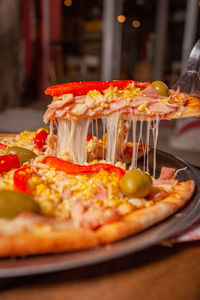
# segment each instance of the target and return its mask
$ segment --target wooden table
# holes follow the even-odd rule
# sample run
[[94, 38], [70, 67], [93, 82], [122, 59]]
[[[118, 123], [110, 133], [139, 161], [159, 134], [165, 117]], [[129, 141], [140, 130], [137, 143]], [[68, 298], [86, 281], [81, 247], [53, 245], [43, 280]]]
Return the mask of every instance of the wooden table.
[[167, 300], [171, 299], [182, 300], [195, 300], [200, 299], [200, 242], [176, 245], [172, 247], [156, 246], [144, 250], [138, 253], [134, 254], [101, 264], [75, 270], [37, 276], [32, 276], [9, 280], [0, 280], [0, 300], [59, 300], [61, 299], [74, 300], [78, 299], [83, 300], [107, 300], [130, 299], [153, 300], [158, 299]]

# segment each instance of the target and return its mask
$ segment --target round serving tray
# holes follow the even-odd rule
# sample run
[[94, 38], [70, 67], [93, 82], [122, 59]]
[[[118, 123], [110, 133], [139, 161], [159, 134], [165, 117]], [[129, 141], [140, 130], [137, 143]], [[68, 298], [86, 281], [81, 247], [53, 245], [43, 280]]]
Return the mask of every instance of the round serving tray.
[[186, 167], [186, 170], [180, 171], [177, 176], [179, 180], [184, 181], [189, 179], [193, 179], [196, 185], [196, 189], [194, 195], [187, 205], [174, 215], [161, 222], [142, 232], [112, 244], [89, 250], [73, 252], [61, 254], [56, 254], [33, 256], [22, 258], [4, 258], [0, 259], [0, 278], [8, 278], [21, 276], [54, 272], [82, 267], [107, 261], [133, 253], [157, 244], [179, 233], [187, 228], [199, 218], [200, 208], [200, 172], [185, 161], [167, 153], [157, 150], [157, 170], [158, 174], [161, 166], [173, 167], [179, 169]]

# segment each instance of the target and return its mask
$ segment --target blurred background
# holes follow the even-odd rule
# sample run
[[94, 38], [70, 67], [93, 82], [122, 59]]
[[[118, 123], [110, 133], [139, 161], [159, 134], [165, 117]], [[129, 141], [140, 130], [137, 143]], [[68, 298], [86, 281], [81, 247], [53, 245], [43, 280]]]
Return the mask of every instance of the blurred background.
[[[186, 70], [189, 53], [200, 35], [200, 19], [199, 15], [200, 1], [195, 0], [69, 0], [0, 0], [0, 132], [15, 132], [27, 129], [32, 130], [43, 125], [42, 116], [46, 106], [51, 99], [43, 94], [47, 86], [70, 81], [95, 80], [130, 79], [141, 81], [164, 80], [171, 88], [182, 73]], [[170, 151], [174, 147], [179, 155], [190, 161], [191, 154], [187, 155], [191, 149], [184, 149], [184, 155], [173, 142], [166, 143], [167, 137], [181, 128], [173, 122], [165, 122], [164, 129], [160, 139], [160, 148]], [[191, 136], [194, 142], [199, 138], [199, 133]], [[200, 146], [191, 150], [199, 154]], [[200, 132], [200, 125], [197, 121], [195, 127]]]

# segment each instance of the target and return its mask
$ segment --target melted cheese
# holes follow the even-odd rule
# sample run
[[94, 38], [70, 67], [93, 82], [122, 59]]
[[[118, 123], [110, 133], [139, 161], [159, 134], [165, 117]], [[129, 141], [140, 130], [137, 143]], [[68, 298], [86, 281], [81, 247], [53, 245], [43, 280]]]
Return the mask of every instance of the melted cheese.
[[[155, 178], [156, 162], [156, 153], [159, 125], [159, 116], [157, 115], [155, 121], [146, 121], [140, 120], [139, 122], [133, 114], [132, 117], [132, 121], [120, 120], [120, 112], [116, 111], [107, 116], [101, 117], [102, 124], [103, 136], [107, 135], [107, 143], [102, 142], [102, 159], [115, 164], [117, 156], [123, 158], [123, 152], [129, 137], [130, 128], [132, 124], [132, 140], [133, 144], [131, 166], [132, 169], [137, 169], [138, 152], [140, 143], [142, 146], [144, 155], [143, 158], [143, 171], [149, 172], [149, 166], [150, 162], [149, 157], [149, 149], [151, 138], [152, 136], [153, 152], [153, 175]], [[50, 128], [49, 145], [46, 154], [49, 154], [55, 152], [55, 155], [59, 157], [70, 161], [74, 163], [83, 164], [87, 162], [86, 144], [89, 127], [91, 123], [91, 129], [92, 137], [96, 135], [97, 139], [99, 135], [98, 120], [92, 120], [88, 118], [73, 119], [63, 118], [58, 118], [54, 123], [57, 127], [57, 141], [55, 138], [53, 131], [53, 122], [51, 119]], [[143, 138], [143, 133], [146, 127], [146, 137]], [[93, 156], [95, 157], [95, 152]]]
[[57, 122], [58, 123], [57, 130], [57, 139], [58, 149], [57, 156], [61, 158], [67, 154], [70, 161], [75, 163], [82, 164], [87, 161], [86, 147], [86, 143], [89, 125], [91, 120], [84, 118], [79, 120], [74, 120], [58, 119]]
[[157, 141], [158, 137], [159, 125], [159, 121], [160, 121], [158, 116], [156, 116], [156, 120], [154, 121], [153, 122], [152, 130], [153, 136], [153, 176], [155, 179], [156, 165], [156, 157]]
[[117, 140], [118, 134], [118, 129], [120, 113], [118, 112], [116, 112], [103, 119], [103, 123], [105, 124], [107, 131], [107, 146], [106, 157], [106, 161], [112, 161], [114, 164], [116, 160]]

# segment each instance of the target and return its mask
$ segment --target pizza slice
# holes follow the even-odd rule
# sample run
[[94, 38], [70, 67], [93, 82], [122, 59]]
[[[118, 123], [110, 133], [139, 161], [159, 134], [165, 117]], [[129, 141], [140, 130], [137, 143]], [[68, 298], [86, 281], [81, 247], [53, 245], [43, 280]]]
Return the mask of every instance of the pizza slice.
[[[118, 135], [121, 124], [129, 121], [132, 132], [132, 139], [133, 147], [131, 163], [132, 168], [137, 168], [137, 155], [138, 153], [137, 144], [149, 145], [151, 132], [153, 137], [153, 146], [155, 150], [154, 156], [155, 158], [159, 121], [162, 119], [169, 119], [196, 116], [200, 116], [200, 103], [199, 99], [180, 93], [179, 88], [177, 91], [169, 90], [163, 82], [155, 82], [151, 84], [148, 82], [141, 83], [130, 80], [122, 81], [88, 82], [68, 83], [50, 87], [46, 89], [45, 94], [53, 96], [53, 101], [49, 106], [44, 116], [44, 123], [50, 122], [50, 137], [48, 143], [48, 147], [47, 154], [60, 157], [67, 156], [71, 162], [83, 164], [87, 159], [86, 143], [89, 127], [95, 128], [96, 136], [100, 135], [98, 127], [101, 121], [103, 134], [107, 133], [107, 146], [105, 160], [115, 162], [119, 152], [118, 145], [123, 144], [126, 137], [126, 133], [121, 135], [120, 143]], [[149, 170], [148, 163], [149, 159], [146, 156], [146, 170]], [[53, 133], [56, 128], [57, 136], [55, 141]], [[144, 141], [143, 134], [146, 129], [146, 137]], [[147, 151], [143, 154], [148, 155], [148, 146]], [[137, 131], [139, 131], [139, 137], [137, 137]]]
[[161, 119], [173, 119], [197, 116], [200, 116], [200, 108], [199, 99], [180, 92], [179, 87], [176, 91], [172, 90], [168, 90], [167, 86], [161, 81], [157, 81], [150, 84], [150, 82], [137, 82], [130, 80], [122, 80], [124, 81], [86, 82], [69, 83], [48, 87], [44, 94], [53, 96], [53, 101], [50, 105], [44, 117], [45, 124], [52, 118], [67, 118], [65, 119], [86, 117], [99, 118], [107, 116], [115, 112], [120, 112], [120, 119], [130, 119], [134, 118], [138, 120], [155, 120], [157, 116]]

